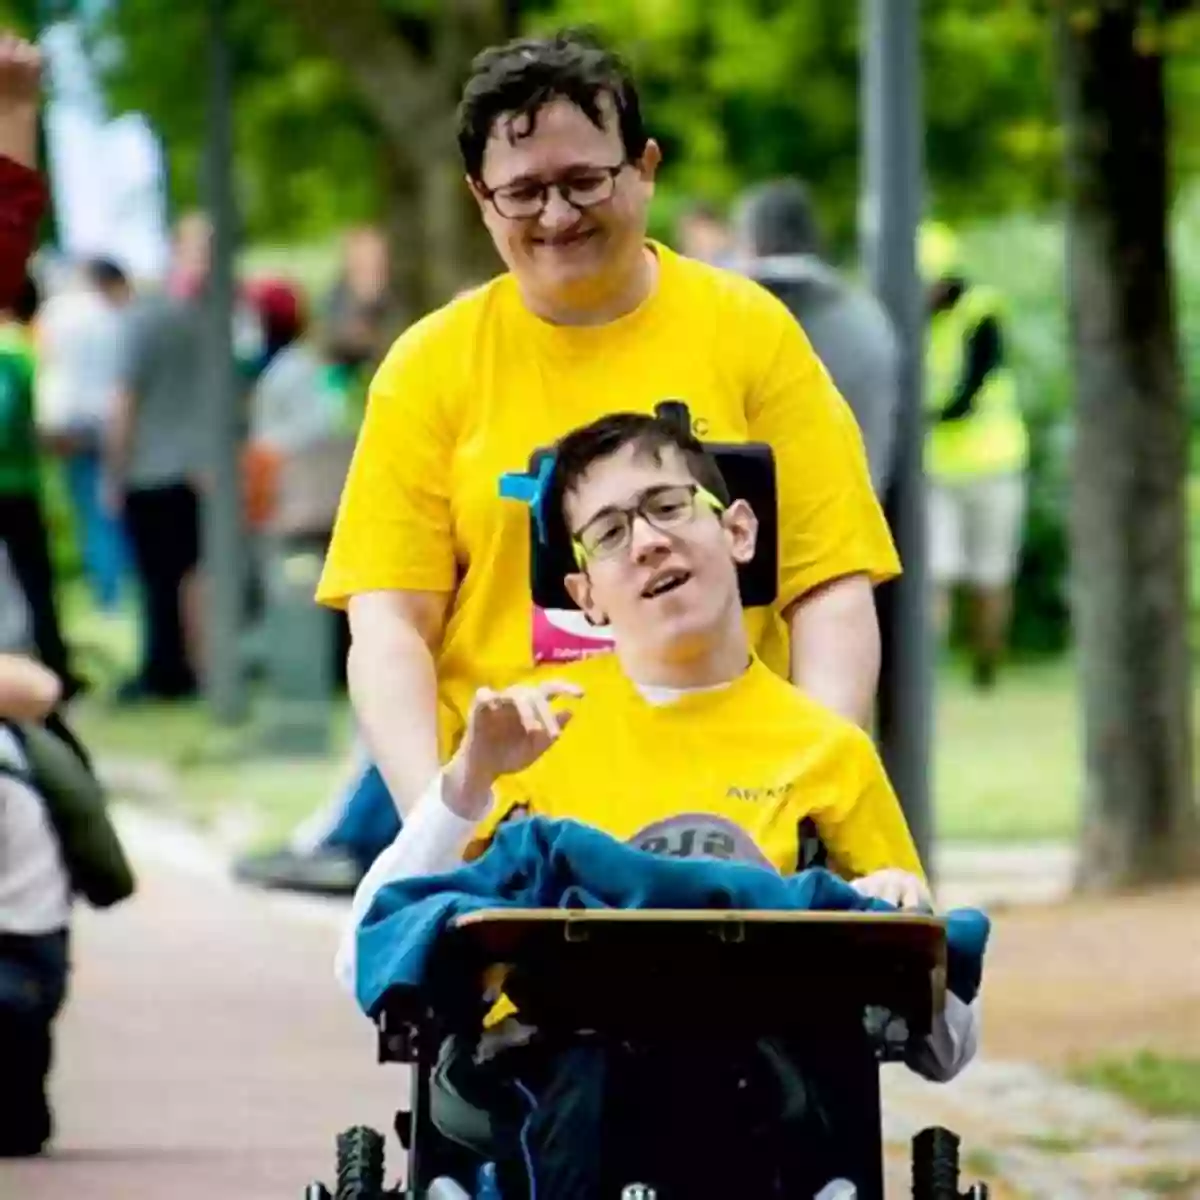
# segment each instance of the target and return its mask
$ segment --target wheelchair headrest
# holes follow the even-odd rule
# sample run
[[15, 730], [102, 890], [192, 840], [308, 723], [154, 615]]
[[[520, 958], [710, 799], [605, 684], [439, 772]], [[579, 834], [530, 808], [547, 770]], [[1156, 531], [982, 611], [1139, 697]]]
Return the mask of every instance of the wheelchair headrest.
[[[755, 555], [751, 562], [739, 566], [740, 595], [744, 607], [765, 607], [774, 603], [778, 594], [778, 521], [775, 461], [770, 447], [761, 443], [703, 443], [704, 448], [713, 456], [725, 481], [731, 498], [747, 500], [758, 518], [759, 528]], [[577, 607], [565, 588], [564, 577], [577, 570], [568, 536], [560, 514], [546, 512], [544, 502], [551, 489], [554, 465], [554, 449], [540, 449], [531, 456], [526, 475], [506, 475], [501, 482], [501, 496], [525, 501], [530, 505], [531, 585], [534, 603], [543, 610], [571, 610]], [[656, 415], [691, 424], [687, 406], [677, 402], [657, 406]]]

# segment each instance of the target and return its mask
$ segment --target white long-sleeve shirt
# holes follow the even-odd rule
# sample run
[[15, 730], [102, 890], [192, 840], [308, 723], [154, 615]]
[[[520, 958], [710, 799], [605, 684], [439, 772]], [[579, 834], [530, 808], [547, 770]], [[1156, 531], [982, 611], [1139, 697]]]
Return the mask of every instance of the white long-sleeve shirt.
[[[462, 863], [462, 857], [477, 822], [460, 817], [445, 804], [442, 792], [444, 776], [439, 773], [426, 789], [391, 845], [379, 856], [357, 888], [335, 959], [335, 974], [342, 985], [354, 996], [356, 975], [356, 945], [358, 929], [379, 890], [392, 882], [452, 870]], [[969, 1005], [951, 992], [946, 993], [943, 1013], [935, 1019], [930, 1035], [910, 1047], [907, 1064], [922, 1077], [938, 1082], [948, 1081], [962, 1071], [978, 1051], [979, 997]]]
[[29, 766], [17, 737], [6, 727], [0, 727], [0, 932], [31, 936], [56, 932], [69, 926], [71, 910], [71, 889], [69, 877], [44, 801], [21, 776]]

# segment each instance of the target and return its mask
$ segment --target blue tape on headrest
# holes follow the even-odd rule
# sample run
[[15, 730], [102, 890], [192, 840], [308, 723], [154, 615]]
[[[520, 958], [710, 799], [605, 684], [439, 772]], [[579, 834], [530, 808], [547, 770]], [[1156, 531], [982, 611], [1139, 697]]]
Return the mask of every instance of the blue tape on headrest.
[[534, 518], [539, 540], [544, 545], [548, 540], [546, 527], [545, 502], [555, 464], [554, 456], [548, 455], [541, 461], [537, 474], [521, 473], [505, 473], [500, 477], [499, 492], [501, 498], [517, 500], [529, 504]]

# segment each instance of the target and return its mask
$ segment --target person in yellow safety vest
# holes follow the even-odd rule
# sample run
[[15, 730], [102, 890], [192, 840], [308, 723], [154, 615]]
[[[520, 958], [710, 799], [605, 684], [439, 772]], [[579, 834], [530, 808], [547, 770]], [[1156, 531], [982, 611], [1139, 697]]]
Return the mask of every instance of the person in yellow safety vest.
[[1012, 586], [1018, 564], [1025, 513], [1029, 440], [1003, 338], [1004, 313], [1000, 295], [993, 289], [970, 282], [963, 274], [955, 234], [940, 224], [922, 226], [919, 248], [921, 272], [928, 287], [929, 321], [926, 355], [925, 409], [928, 426], [925, 448], [931, 571], [937, 598], [938, 629], [944, 635], [948, 622], [950, 590], [957, 585], [971, 590], [973, 677], [980, 688], [991, 687], [1006, 644], [1010, 625]]

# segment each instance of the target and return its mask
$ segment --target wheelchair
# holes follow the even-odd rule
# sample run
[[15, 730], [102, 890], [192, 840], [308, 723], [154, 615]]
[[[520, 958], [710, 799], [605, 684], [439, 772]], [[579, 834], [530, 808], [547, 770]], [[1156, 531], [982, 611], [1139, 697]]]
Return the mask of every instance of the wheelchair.
[[[462, 917], [446, 932], [443, 950], [480, 983], [502, 969], [505, 990], [526, 1021], [545, 1031], [576, 1032], [652, 1044], [667, 1033], [712, 1041], [714, 1027], [730, 1031], [730, 1040], [819, 1034], [827, 1053], [836, 1054], [854, 1094], [859, 1124], [853, 1135], [862, 1152], [854, 1177], [817, 1195], [826, 1200], [884, 1200], [884, 1177], [879, 1084], [879, 1064], [901, 1059], [907, 1039], [925, 1036], [945, 1001], [946, 931], [939, 917], [896, 913], [497, 909]], [[379, 1060], [410, 1066], [410, 1105], [396, 1114], [394, 1130], [407, 1155], [406, 1184], [386, 1187], [384, 1134], [365, 1126], [352, 1127], [337, 1138], [337, 1182], [332, 1192], [319, 1182], [308, 1187], [305, 1200], [477, 1200], [499, 1194], [476, 1188], [482, 1163], [464, 1165], [461, 1152], [443, 1141], [430, 1120], [430, 1077], [442, 1038], [454, 1031], [425, 998], [409, 991], [388, 993], [377, 1018]], [[918, 1134], [911, 1147], [913, 1200], [986, 1200], [986, 1184], [959, 1191], [959, 1138], [949, 1130], [933, 1127]], [[630, 1180], [620, 1200], [656, 1200], [654, 1180]], [[796, 963], [821, 963], [815, 986], [796, 989]], [[878, 1010], [891, 1014], [884, 1033], [869, 1017]]]
[[[549, 1034], [569, 1037], [577, 1032], [647, 1045], [684, 1034], [711, 1043], [714, 1026], [730, 1031], [730, 1044], [791, 1036], [803, 1041], [817, 1029], [826, 1055], [835, 1054], [858, 1117], [854, 1143], [861, 1149], [855, 1177], [818, 1193], [818, 1200], [884, 1200], [879, 1064], [903, 1059], [907, 1039], [924, 1037], [945, 1001], [946, 929], [938, 917], [908, 914], [726, 911], [494, 910], [460, 917], [445, 934], [439, 952], [460, 963], [482, 996], [486, 980], [503, 971], [506, 991], [526, 1022]], [[486, 1181], [486, 1168], [440, 1137], [430, 1118], [430, 1082], [439, 1047], [449, 1034], [478, 1031], [459, 1027], [427, 997], [396, 991], [386, 995], [377, 1017], [379, 1061], [409, 1065], [411, 1094], [408, 1107], [395, 1114], [394, 1131], [407, 1156], [406, 1184], [388, 1188], [385, 1181], [385, 1136], [367, 1125], [350, 1128], [338, 1137], [336, 1182], [331, 1192], [322, 1182], [309, 1185], [305, 1200], [504, 1200]], [[768, 445], [709, 444], [733, 497], [747, 499], [760, 519], [759, 541], [753, 561], [739, 567], [740, 596], [745, 607], [770, 606], [778, 596], [778, 525], [775, 463]], [[535, 605], [548, 610], [575, 608], [563, 581], [574, 567], [568, 537], [542, 503], [553, 462], [550, 451], [533, 455], [527, 473], [502, 480], [501, 495], [530, 504], [531, 589]], [[959, 1138], [947, 1129], [922, 1130], [911, 1147], [913, 1200], [986, 1200], [985, 1184], [959, 1192]], [[656, 1200], [654, 1180], [630, 1180], [619, 1200]], [[796, 991], [797, 963], [820, 963], [817, 984]], [[668, 401], [657, 413], [692, 428], [686, 404]], [[798, 867], [817, 865], [821, 849], [809, 838]], [[694, 1001], [703, 993], [702, 1020]], [[890, 1013], [885, 1029], [876, 1018]]]

